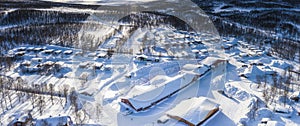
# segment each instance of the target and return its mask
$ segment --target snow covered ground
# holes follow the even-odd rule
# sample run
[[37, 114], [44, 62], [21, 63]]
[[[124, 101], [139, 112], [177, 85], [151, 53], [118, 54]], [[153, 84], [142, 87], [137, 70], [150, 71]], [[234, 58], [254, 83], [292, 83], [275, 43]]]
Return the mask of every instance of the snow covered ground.
[[[168, 27], [155, 28], [138, 28], [130, 34], [125, 34], [131, 29], [122, 29], [99, 45], [92, 45], [97, 48], [93, 50], [80, 50], [88, 43], [79, 43], [78, 48], [64, 47], [53, 45], [38, 46], [34, 45], [21, 45], [6, 52], [7, 56], [13, 56], [17, 59], [8, 71], [1, 70], [1, 82], [8, 85], [1, 89], [0, 125], [7, 125], [19, 121], [23, 121], [27, 118], [32, 118], [37, 125], [44, 125], [48, 119], [48, 124], [58, 125], [59, 121], [76, 124], [99, 125], [161, 125], [165, 126], [174, 125], [186, 125], [171, 118], [167, 115], [179, 116], [195, 124], [207, 117], [208, 113], [218, 105], [219, 111], [202, 123], [207, 126], [224, 125], [270, 125], [276, 123], [280, 125], [296, 126], [300, 124], [300, 118], [299, 114], [300, 103], [289, 96], [297, 97], [293, 92], [300, 91], [299, 76], [300, 64], [294, 61], [284, 60], [277, 57], [268, 55], [268, 45], [263, 49], [234, 38], [221, 38], [221, 42], [216, 44], [220, 37], [209, 33], [191, 33], [178, 30]], [[57, 2], [88, 4], [114, 5], [128, 3], [141, 2], [140, 0], [125, 0], [121, 2], [116, 0], [109, 1], [105, 0], [76, 1], [70, 0], [53, 0]], [[93, 34], [100, 38], [112, 32], [115, 26], [102, 26], [98, 32], [89, 31], [89, 34]], [[246, 9], [234, 8], [224, 10], [216, 7], [215, 12], [232, 11], [251, 11]], [[52, 8], [47, 11], [55, 11], [72, 12], [76, 11], [69, 8]], [[118, 53], [109, 54], [110, 49], [118, 48], [120, 42], [123, 53]], [[282, 87], [273, 87], [278, 80]], [[97, 11], [87, 9], [82, 11], [93, 13]], [[282, 93], [272, 97], [272, 92]], [[291, 78], [291, 82], [287, 81], [287, 74]], [[149, 2], [157, 0], [145, 0], [144, 2]], [[267, 118], [268, 122], [260, 121]], [[121, 37], [127, 37], [123, 42]]]

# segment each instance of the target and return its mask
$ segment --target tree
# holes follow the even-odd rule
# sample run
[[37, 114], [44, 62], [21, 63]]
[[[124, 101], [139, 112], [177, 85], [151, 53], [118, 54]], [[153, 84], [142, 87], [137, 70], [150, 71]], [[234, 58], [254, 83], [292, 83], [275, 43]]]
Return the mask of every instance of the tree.
[[284, 99], [284, 107], [286, 104], [288, 99], [288, 95], [290, 87], [291, 81], [292, 76], [288, 76], [285, 82], [284, 95], [283, 93]]
[[261, 84], [261, 80], [262, 80], [261, 76], [257, 75], [256, 76], [256, 80], [258, 85], [257, 88], [260, 88]]
[[69, 89], [69, 85], [65, 84], [64, 86], [63, 84], [63, 92], [65, 99], [65, 103], [67, 103], [68, 93]]
[[278, 92], [279, 88], [278, 90], [278, 84], [279, 86], [278, 81], [277, 77], [278, 77], [277, 73], [274, 73], [272, 77], [273, 83], [273, 84], [271, 88], [271, 93], [270, 91], [271, 95], [271, 104], [273, 102], [275, 97], [277, 96]]
[[36, 95], [35, 93], [31, 93], [29, 96], [30, 98], [31, 104], [34, 110], [35, 106], [35, 103], [36, 99], [35, 101]]
[[45, 102], [44, 98], [45, 100], [44, 96], [39, 96], [38, 99], [38, 101], [37, 105], [40, 115], [42, 115], [45, 108], [45, 104], [46, 106]]
[[49, 86], [50, 93], [50, 97], [52, 104], [53, 106], [54, 104], [53, 99], [54, 89], [54, 85], [50, 83]]
[[78, 94], [75, 89], [76, 88], [72, 88], [70, 94], [70, 100], [71, 104], [75, 109], [75, 111], [76, 113], [79, 109], [78, 102]]
[[99, 121], [101, 113], [101, 109], [102, 109], [101, 105], [98, 103], [96, 103], [96, 112], [97, 120]]

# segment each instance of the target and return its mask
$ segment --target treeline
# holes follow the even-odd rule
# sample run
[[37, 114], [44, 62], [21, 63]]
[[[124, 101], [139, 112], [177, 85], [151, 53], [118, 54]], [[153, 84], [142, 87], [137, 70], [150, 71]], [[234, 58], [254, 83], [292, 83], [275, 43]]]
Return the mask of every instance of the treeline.
[[19, 25], [42, 24], [56, 23], [73, 22], [84, 21], [90, 15], [86, 13], [75, 13], [67, 12], [69, 13], [58, 11], [51, 11], [39, 10], [23, 9], [19, 9], [8, 13], [3, 17], [0, 22], [1, 27], [2, 26]]
[[149, 28], [161, 25], [172, 26], [175, 28], [179, 30], [190, 31], [194, 31], [194, 29], [187, 24], [187, 23], [180, 19], [174, 16], [165, 14], [164, 13], [156, 12], [145, 11], [137, 14], [131, 14], [120, 19], [119, 22], [129, 23], [130, 24], [137, 27], [144, 27]]
[[[77, 34], [80, 29], [81, 29], [82, 23], [56, 23], [52, 24], [37, 25], [25, 26], [21, 26], [19, 27], [6, 29], [0, 32], [0, 46], [5, 50], [11, 49], [16, 46], [19, 45], [29, 44], [32, 45], [42, 45], [49, 44], [52, 42], [57, 42], [53, 44], [56, 44], [66, 46], [72, 46], [73, 41], [77, 40], [78, 35]], [[52, 40], [57, 40], [55, 41]]]

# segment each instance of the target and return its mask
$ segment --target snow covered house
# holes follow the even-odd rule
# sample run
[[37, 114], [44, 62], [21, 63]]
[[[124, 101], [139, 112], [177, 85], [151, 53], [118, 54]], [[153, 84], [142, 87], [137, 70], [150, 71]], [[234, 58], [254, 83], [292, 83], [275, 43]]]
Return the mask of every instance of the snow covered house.
[[213, 117], [217, 115], [220, 110], [219, 108], [219, 104], [218, 104], [212, 100], [205, 97], [197, 97], [199, 98], [194, 97], [183, 101], [178, 104], [173, 108], [170, 110], [166, 112], [166, 114], [169, 118], [174, 119], [178, 121], [186, 124], [190, 126], [197, 126], [202, 125], [206, 122]]

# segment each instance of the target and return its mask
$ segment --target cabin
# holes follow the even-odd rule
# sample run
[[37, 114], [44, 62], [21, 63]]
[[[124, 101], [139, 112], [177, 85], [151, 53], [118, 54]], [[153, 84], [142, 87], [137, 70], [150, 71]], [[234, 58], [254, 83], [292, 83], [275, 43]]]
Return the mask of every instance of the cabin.
[[250, 65], [255, 66], [263, 66], [265, 65], [261, 62], [257, 61], [255, 62], [251, 62]]
[[59, 72], [62, 67], [64, 63], [65, 62], [55, 62], [54, 67], [55, 71], [58, 72]]
[[111, 71], [113, 69], [113, 65], [109, 64], [105, 65], [104, 64], [102, 70], [107, 71]]
[[20, 66], [23, 67], [28, 67], [32, 64], [31, 63], [30, 61], [25, 61], [21, 63]]
[[223, 59], [215, 57], [208, 57], [200, 62], [202, 63], [200, 64], [203, 64], [213, 69], [217, 68], [218, 67], [227, 63], [228, 63], [228, 60]]
[[30, 116], [26, 115], [24, 117], [24, 115], [20, 117], [16, 119], [15, 119], [7, 125], [11, 126], [27, 126], [31, 125], [33, 120]]
[[87, 62], [83, 62], [79, 64], [79, 68], [84, 68], [89, 67], [87, 66], [91, 63]]
[[101, 52], [96, 56], [99, 58], [106, 58], [107, 56], [107, 52]]
[[300, 91], [295, 91], [290, 97], [290, 99], [296, 102], [299, 102], [300, 98]]
[[34, 48], [33, 51], [35, 52], [39, 52], [45, 50], [42, 48]]
[[81, 52], [77, 52], [76, 51], [75, 56], [83, 56], [83, 52], [79, 51]]
[[267, 124], [268, 121], [272, 121], [271, 120], [270, 118], [262, 118], [260, 122], [262, 124]]
[[20, 57], [24, 56], [26, 52], [24, 51], [18, 51], [20, 52], [16, 52], [15, 55], [16, 57]]
[[32, 62], [39, 63], [43, 61], [43, 58], [32, 58], [31, 60]]
[[179, 122], [179, 123], [183, 123], [189, 126], [196, 126], [203, 125], [211, 119], [217, 115], [220, 110], [219, 105], [211, 99], [204, 97], [195, 97], [183, 101], [178, 104], [173, 108], [170, 110], [166, 112], [166, 114], [169, 118]]
[[63, 54], [67, 55], [71, 55], [73, 52], [73, 50], [67, 50], [63, 52], [65, 53]]
[[34, 51], [34, 47], [28, 47], [26, 50], [27, 52]]
[[291, 107], [292, 106], [286, 105], [288, 106], [276, 105], [273, 109], [273, 111], [280, 115], [284, 117], [290, 118], [292, 115], [293, 111]]
[[58, 55], [62, 53], [62, 50], [57, 50], [53, 52], [55, 53], [53, 54]]
[[94, 63], [94, 69], [101, 69], [103, 65], [103, 63]]
[[196, 53], [196, 54], [200, 52], [200, 50], [196, 49], [195, 49], [190, 50], [194, 53]]
[[93, 53], [89, 53], [88, 56], [89, 57], [96, 57], [97, 55], [97, 53], [95, 52], [91, 52]]
[[48, 61], [44, 63], [41, 65], [48, 67], [50, 67], [54, 65], [55, 63], [51, 61]]
[[134, 58], [140, 61], [150, 61], [152, 60], [148, 59], [148, 56], [144, 55], [139, 55]]
[[204, 53], [208, 53], [208, 50], [206, 49], [203, 49], [199, 50], [200, 52], [204, 54]]
[[43, 53], [46, 54], [51, 54], [55, 51], [52, 49], [46, 49], [48, 50], [44, 50]]
[[26, 47], [20, 47], [15, 50], [17, 51], [26, 51]]
[[70, 116], [58, 116], [56, 117], [52, 117], [40, 119], [35, 119], [37, 120], [33, 121], [33, 125], [40, 126], [72, 126], [73, 124], [73, 122]]

